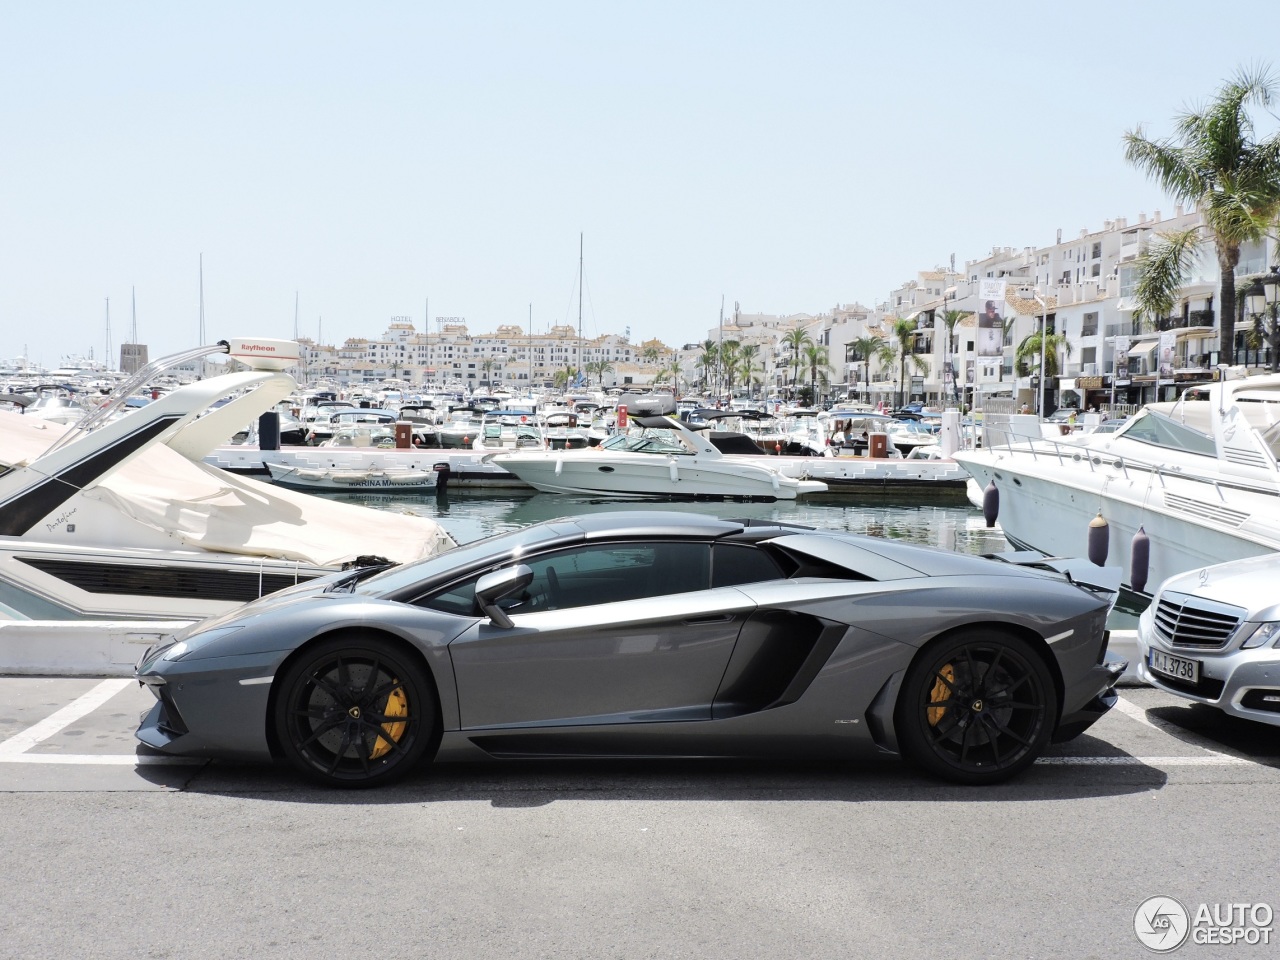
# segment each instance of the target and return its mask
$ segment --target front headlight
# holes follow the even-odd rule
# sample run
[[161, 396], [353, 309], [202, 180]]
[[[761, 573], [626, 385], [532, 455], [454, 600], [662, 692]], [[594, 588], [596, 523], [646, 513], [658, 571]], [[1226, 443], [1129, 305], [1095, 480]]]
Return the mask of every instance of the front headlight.
[[167, 661], [178, 661], [202, 648], [214, 641], [243, 629], [243, 625], [237, 625], [216, 628], [200, 633], [194, 634], [172, 645], [164, 651], [161, 659]]
[[1264, 622], [1260, 623], [1246, 623], [1241, 626], [1243, 638], [1240, 649], [1248, 649], [1255, 648], [1270, 644], [1280, 648], [1280, 622]]

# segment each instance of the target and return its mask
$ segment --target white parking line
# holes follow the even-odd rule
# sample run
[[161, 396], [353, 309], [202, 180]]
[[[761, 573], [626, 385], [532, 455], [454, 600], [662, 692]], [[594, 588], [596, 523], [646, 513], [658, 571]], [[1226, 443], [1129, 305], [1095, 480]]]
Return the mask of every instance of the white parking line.
[[0, 759], [7, 759], [24, 753], [32, 747], [97, 709], [134, 681], [127, 679], [109, 679], [101, 682], [88, 692], [31, 727], [0, 743]]
[[26, 754], [0, 756], [0, 762], [32, 764], [135, 766], [150, 765], [193, 765], [208, 762], [200, 758], [126, 754], [121, 755]]
[[101, 765], [143, 765], [204, 763], [201, 759], [129, 754], [121, 755], [106, 755], [32, 754], [27, 751], [97, 709], [135, 681], [128, 679], [109, 679], [101, 682], [88, 692], [34, 725], [0, 743], [0, 762], [36, 764]]

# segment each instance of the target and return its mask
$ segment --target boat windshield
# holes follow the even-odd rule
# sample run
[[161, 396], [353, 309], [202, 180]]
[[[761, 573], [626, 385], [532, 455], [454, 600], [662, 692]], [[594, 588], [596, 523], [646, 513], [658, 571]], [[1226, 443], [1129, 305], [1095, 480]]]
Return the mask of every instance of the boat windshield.
[[1156, 446], [1210, 456], [1217, 455], [1212, 436], [1149, 409], [1143, 415], [1136, 418], [1123, 433], [1124, 437]]
[[1274, 457], [1280, 461], [1280, 404], [1269, 398], [1265, 400], [1254, 400], [1250, 398], [1239, 398], [1238, 407], [1245, 419], [1257, 432]]
[[692, 452], [667, 431], [646, 431], [642, 433], [620, 434], [609, 438], [601, 444], [601, 448], [616, 452], [622, 452], [667, 455], [688, 455]]

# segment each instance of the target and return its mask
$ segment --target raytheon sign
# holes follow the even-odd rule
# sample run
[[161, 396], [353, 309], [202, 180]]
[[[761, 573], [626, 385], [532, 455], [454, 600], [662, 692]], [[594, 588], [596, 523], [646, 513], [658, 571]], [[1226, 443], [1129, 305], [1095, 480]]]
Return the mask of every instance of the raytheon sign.
[[269, 371], [281, 371], [300, 363], [301, 355], [299, 344], [291, 340], [232, 338], [227, 341], [229, 356], [254, 370]]

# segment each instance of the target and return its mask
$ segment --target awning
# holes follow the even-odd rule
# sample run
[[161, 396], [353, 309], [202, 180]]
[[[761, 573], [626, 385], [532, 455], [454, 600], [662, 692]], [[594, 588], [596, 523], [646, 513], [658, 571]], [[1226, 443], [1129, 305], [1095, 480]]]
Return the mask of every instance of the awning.
[[1151, 356], [1158, 346], [1158, 340], [1152, 340], [1148, 341], [1142, 341], [1135, 345], [1131, 345], [1129, 353], [1130, 361], [1137, 357], [1145, 357], [1150, 362]]

